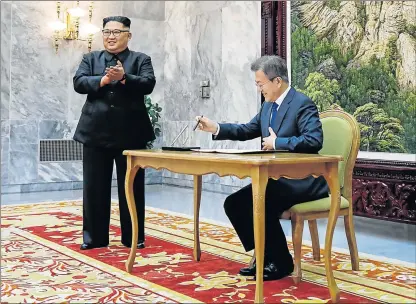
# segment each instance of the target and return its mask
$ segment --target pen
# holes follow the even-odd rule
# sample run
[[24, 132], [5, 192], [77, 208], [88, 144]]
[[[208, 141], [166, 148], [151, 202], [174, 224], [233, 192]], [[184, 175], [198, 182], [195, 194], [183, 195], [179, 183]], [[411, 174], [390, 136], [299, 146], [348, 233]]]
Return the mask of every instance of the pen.
[[199, 124], [200, 120], [203, 116], [204, 115], [202, 115], [201, 115], [193, 129], [194, 132]]

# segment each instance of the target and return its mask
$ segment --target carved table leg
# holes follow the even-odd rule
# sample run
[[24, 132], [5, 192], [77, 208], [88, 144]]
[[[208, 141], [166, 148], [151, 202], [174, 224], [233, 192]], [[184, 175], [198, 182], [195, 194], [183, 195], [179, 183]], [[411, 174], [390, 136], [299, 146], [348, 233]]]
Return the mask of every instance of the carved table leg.
[[194, 247], [193, 254], [194, 258], [196, 261], [200, 261], [201, 253], [199, 235], [199, 216], [201, 199], [202, 183], [202, 176], [200, 175], [194, 175]]
[[256, 282], [255, 303], [264, 303], [263, 292], [263, 277], [264, 261], [265, 239], [265, 195], [268, 178], [268, 174], [267, 167], [257, 167], [252, 169], [251, 178], [252, 176], [253, 202], [253, 213], [255, 246], [256, 264]]
[[140, 168], [137, 166], [132, 168], [132, 157], [127, 155], [127, 167], [125, 183], [125, 189], [126, 197], [131, 219], [132, 225], [132, 238], [130, 252], [128, 259], [125, 264], [127, 273], [131, 273], [133, 266], [135, 260], [138, 240], [138, 220], [135, 201], [134, 194], [133, 185], [136, 174]]
[[338, 173], [338, 162], [327, 163], [327, 172], [325, 178], [328, 184], [330, 190], [331, 196], [331, 205], [329, 213], [327, 228], [326, 233], [324, 254], [325, 258], [325, 265], [327, 280], [332, 302], [335, 303], [339, 302], [340, 297], [338, 288], [333, 274], [332, 265], [331, 253], [333, 236], [336, 223], [337, 219], [339, 215], [340, 205], [340, 189]]

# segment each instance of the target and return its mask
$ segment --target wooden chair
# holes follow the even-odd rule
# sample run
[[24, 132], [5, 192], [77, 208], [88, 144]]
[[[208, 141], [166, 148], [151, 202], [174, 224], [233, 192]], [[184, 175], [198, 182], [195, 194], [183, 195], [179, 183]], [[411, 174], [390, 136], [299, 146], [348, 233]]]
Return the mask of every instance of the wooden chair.
[[[341, 110], [329, 110], [320, 114], [323, 129], [324, 137], [323, 147], [319, 153], [323, 155], [341, 155], [345, 158], [339, 165], [339, 178], [341, 190], [341, 203], [339, 215], [344, 217], [344, 223], [350, 252], [352, 268], [354, 270], [359, 270], [359, 260], [353, 221], [352, 190], [352, 175], [359, 148], [360, 138], [360, 132], [358, 124], [353, 116]], [[329, 197], [323, 199], [301, 203], [294, 206], [282, 214], [282, 218], [291, 219], [292, 229], [292, 240], [294, 251], [294, 262], [295, 266], [293, 276], [295, 282], [300, 282], [302, 277], [301, 270], [301, 252], [304, 221], [308, 220], [309, 228], [311, 235], [313, 251], [313, 257], [315, 261], [320, 261], [320, 249], [317, 225], [316, 220], [322, 218], [328, 218], [331, 201]], [[251, 263], [252, 264], [254, 260], [254, 255]]]
[[[352, 188], [352, 175], [360, 144], [360, 132], [358, 124], [353, 116], [343, 111], [337, 110], [329, 110], [320, 114], [323, 129], [324, 137], [323, 147], [319, 153], [323, 155], [341, 155], [345, 158], [339, 165], [339, 178], [341, 190], [341, 203], [339, 215], [344, 217], [344, 224], [351, 258], [352, 270], [359, 270], [359, 260], [353, 221]], [[320, 261], [320, 249], [317, 225], [316, 220], [322, 218], [328, 218], [330, 206], [330, 198], [322, 199], [298, 204], [289, 209], [292, 226], [292, 240], [294, 251], [294, 261], [295, 265], [293, 278], [298, 282], [301, 280], [301, 257], [302, 237], [304, 224], [304, 220], [308, 220], [309, 229], [311, 234], [314, 260]]]

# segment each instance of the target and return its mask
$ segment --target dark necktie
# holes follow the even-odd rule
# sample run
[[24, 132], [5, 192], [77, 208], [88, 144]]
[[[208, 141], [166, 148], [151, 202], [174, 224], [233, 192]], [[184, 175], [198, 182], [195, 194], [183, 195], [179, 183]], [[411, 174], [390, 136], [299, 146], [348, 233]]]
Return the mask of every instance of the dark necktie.
[[279, 105], [275, 102], [273, 102], [272, 109], [270, 124], [270, 126], [273, 130], [273, 126], [274, 127], [276, 123], [277, 111]]

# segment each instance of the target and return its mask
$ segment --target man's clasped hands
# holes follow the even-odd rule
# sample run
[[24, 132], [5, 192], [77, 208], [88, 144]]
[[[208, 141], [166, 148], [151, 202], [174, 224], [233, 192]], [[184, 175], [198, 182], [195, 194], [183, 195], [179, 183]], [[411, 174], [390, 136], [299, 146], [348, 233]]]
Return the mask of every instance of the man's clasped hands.
[[122, 80], [125, 74], [125, 72], [121, 62], [118, 60], [116, 66], [107, 67], [105, 71], [106, 75], [102, 78], [101, 82], [103, 86], [104, 85], [111, 83], [113, 81], [118, 81]]

